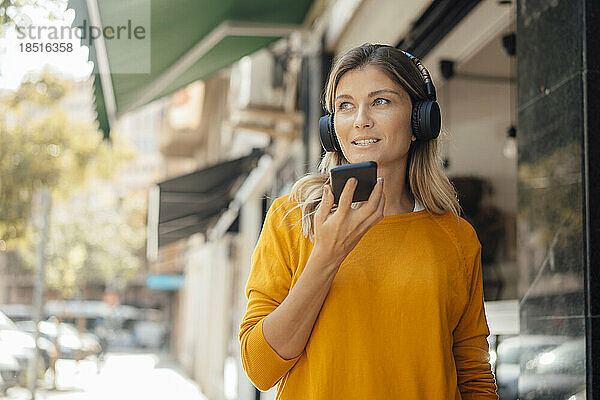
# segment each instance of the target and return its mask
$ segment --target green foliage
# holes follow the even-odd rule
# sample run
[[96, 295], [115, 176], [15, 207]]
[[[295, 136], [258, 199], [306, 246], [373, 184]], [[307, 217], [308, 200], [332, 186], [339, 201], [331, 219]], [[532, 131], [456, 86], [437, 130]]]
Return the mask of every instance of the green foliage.
[[67, 1], [63, 0], [0, 0], [0, 37], [3, 37], [9, 28], [15, 28], [18, 32], [20, 27], [27, 26], [31, 23], [31, 18], [27, 12], [27, 7], [33, 7], [39, 10], [44, 10], [48, 19], [57, 19], [60, 12], [59, 10], [65, 6]]
[[[109, 287], [119, 289], [138, 272], [142, 262], [142, 253], [145, 243], [145, 225], [146, 205], [144, 193], [132, 194], [126, 200], [106, 194], [111, 191], [99, 182], [94, 190], [81, 190], [74, 193], [65, 204], [55, 205], [50, 222], [50, 229], [47, 250], [46, 279], [47, 287], [58, 291], [67, 299], [75, 297], [87, 283], [105, 284]], [[21, 249], [21, 255], [26, 267], [32, 268], [37, 261], [36, 249]]]
[[140, 250], [144, 249], [145, 239], [145, 223], [139, 224], [141, 214], [145, 217], [145, 197], [133, 196], [126, 200], [106, 194], [111, 192], [99, 182], [95, 189], [82, 191], [73, 195], [68, 203], [69, 207], [54, 213], [50, 233], [46, 283], [51, 288], [61, 291], [66, 299], [79, 294], [79, 289], [89, 282], [94, 282], [117, 288], [128, 281], [137, 271], [141, 264]]
[[63, 198], [75, 188], [82, 185], [88, 176], [99, 173], [103, 176], [109, 176], [118, 164], [119, 155], [112, 151], [108, 143], [102, 143], [101, 134], [88, 122], [70, 121], [61, 107], [60, 102], [68, 92], [68, 83], [45, 73], [38, 80], [25, 82], [16, 92], [0, 102], [0, 240], [4, 241], [9, 248], [18, 243], [18, 239], [27, 238], [28, 230], [28, 221], [32, 200], [37, 189], [43, 186], [49, 187], [56, 198]]
[[[71, 93], [71, 83], [44, 71], [38, 76], [23, 82], [17, 91], [0, 99], [0, 251], [10, 250], [19, 251], [22, 266], [32, 268], [37, 262], [37, 242], [31, 222], [32, 206], [35, 195], [42, 186], [51, 189], [53, 206], [51, 215], [47, 248], [46, 282], [49, 287], [60, 291], [65, 298], [72, 298], [87, 282], [101, 282], [113, 287], [121, 286], [136, 273], [142, 261], [145, 241], [145, 192], [119, 199], [109, 181], [121, 164], [132, 156], [132, 152], [122, 145], [116, 146], [102, 140], [102, 134], [88, 121], [73, 121], [66, 115], [62, 101]], [[32, 8], [45, 13], [48, 19], [62, 18], [67, 0], [0, 0], [0, 39], [10, 30], [31, 25], [32, 19], [28, 13]]]
[[121, 164], [133, 155], [123, 144], [114, 145], [102, 140], [102, 134], [88, 121], [73, 121], [66, 115], [62, 102], [70, 93], [70, 83], [45, 72], [39, 77], [23, 83], [17, 91], [6, 98], [0, 100], [0, 242], [9, 250], [18, 250], [25, 267], [33, 267], [37, 261], [37, 243], [31, 225], [32, 202], [39, 187], [48, 187], [52, 194], [52, 209], [47, 250], [46, 280], [49, 287], [60, 291], [65, 298], [71, 298], [88, 282], [97, 282], [115, 286], [130, 279], [140, 266], [145, 242], [145, 193], [126, 198], [118, 197], [110, 181]]

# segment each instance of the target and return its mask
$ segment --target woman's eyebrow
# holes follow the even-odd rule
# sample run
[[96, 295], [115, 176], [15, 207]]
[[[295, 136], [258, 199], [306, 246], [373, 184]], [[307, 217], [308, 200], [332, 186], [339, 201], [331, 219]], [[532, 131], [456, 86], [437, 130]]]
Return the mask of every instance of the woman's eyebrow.
[[339, 99], [345, 98], [350, 99], [354, 98], [353, 97], [347, 94], [343, 94], [336, 96], [336, 97], [334, 101], [335, 102]]
[[370, 92], [368, 96], [371, 97], [381, 94], [386, 93], [391, 93], [396, 95], [400, 97], [402, 97], [401, 94], [394, 90], [390, 89], [382, 89], [376, 91]]
[[[373, 97], [381, 94], [388, 93], [394, 94], [400, 97], [402, 97], [402, 95], [398, 92], [392, 89], [379, 89], [381, 90], [374, 91], [369, 93], [368, 97]], [[346, 94], [341, 94], [337, 96], [336, 97], [334, 101], [335, 102], [336, 102], [340, 99], [352, 99], [354, 98], [350, 95]]]

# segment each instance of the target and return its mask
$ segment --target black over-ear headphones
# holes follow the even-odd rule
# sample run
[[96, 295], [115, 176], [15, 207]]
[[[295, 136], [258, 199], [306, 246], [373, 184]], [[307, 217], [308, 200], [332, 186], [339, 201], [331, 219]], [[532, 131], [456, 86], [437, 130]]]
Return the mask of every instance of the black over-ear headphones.
[[[419, 70], [425, 82], [427, 95], [427, 100], [413, 100], [411, 122], [412, 132], [417, 140], [425, 141], [437, 138], [439, 134], [441, 123], [441, 115], [439, 106], [436, 101], [436, 91], [428, 71], [416, 57], [404, 51], [399, 50], [404, 54], [414, 63]], [[325, 150], [329, 152], [342, 152], [334, 127], [334, 114], [328, 114], [321, 117], [319, 121], [319, 129], [321, 142]]]

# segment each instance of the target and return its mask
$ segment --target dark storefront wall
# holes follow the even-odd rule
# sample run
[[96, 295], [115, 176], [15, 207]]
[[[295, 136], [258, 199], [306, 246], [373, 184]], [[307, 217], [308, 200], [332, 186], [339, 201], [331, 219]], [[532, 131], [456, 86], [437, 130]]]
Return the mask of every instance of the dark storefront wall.
[[596, 300], [600, 297], [598, 272], [594, 271], [598, 252], [594, 246], [597, 241], [598, 219], [593, 219], [596, 183], [593, 168], [594, 155], [599, 152], [593, 136], [600, 127], [598, 116], [598, 71], [599, 2], [592, 0], [520, 0], [517, 9], [517, 71], [519, 203], [517, 222], [520, 312], [521, 335], [542, 335], [549, 340], [559, 336], [567, 336], [569, 340], [541, 358], [534, 360], [521, 357], [520, 399], [566, 399], [587, 389], [587, 399], [599, 399], [598, 347], [600, 305]]

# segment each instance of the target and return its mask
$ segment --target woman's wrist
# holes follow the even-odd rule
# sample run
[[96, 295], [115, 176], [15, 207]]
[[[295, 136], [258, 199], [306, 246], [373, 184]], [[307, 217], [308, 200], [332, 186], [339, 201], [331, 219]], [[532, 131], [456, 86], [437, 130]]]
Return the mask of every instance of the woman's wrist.
[[335, 257], [331, 252], [327, 251], [321, 247], [316, 243], [309, 258], [309, 263], [321, 269], [336, 272], [343, 260], [343, 258]]

